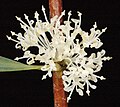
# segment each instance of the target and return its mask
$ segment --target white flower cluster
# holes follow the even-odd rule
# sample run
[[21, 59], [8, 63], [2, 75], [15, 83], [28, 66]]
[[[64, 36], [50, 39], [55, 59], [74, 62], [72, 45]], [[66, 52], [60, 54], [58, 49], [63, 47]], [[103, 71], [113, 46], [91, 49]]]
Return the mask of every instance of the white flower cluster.
[[[93, 48], [97, 49], [101, 47], [103, 43], [100, 41], [99, 36], [104, 32], [105, 32], [106, 28], [101, 31], [97, 29], [97, 27], [96, 22], [90, 30], [90, 34], [86, 32], [81, 29], [81, 15], [82, 15], [79, 11], [78, 14], [79, 19], [71, 19], [71, 12], [72, 11], [68, 12], [68, 19], [61, 24], [60, 22], [61, 18], [65, 15], [65, 11], [63, 11], [59, 17], [55, 16], [48, 21], [45, 11], [45, 7], [42, 7], [42, 10], [45, 17], [45, 22], [43, 22], [39, 19], [39, 15], [36, 11], [34, 16], [35, 20], [36, 21], [30, 20], [26, 14], [24, 14], [26, 20], [27, 20], [28, 25], [20, 19], [22, 18], [16, 17], [18, 21], [20, 21], [21, 28], [23, 28], [25, 32], [24, 34], [20, 33], [16, 34], [15, 32], [11, 32], [12, 36], [7, 36], [9, 40], [11, 40], [17, 43], [15, 47], [18, 49], [22, 49], [24, 51], [24, 55], [23, 56], [18, 58], [17, 56], [16, 60], [17, 60], [25, 58], [27, 59], [27, 64], [32, 64], [38, 61], [41, 63], [45, 63], [41, 70], [43, 71], [47, 71], [49, 72], [45, 75], [44, 75], [42, 79], [46, 79], [47, 76], [52, 77], [52, 71], [56, 71], [56, 63], [58, 62], [62, 62], [61, 66], [64, 65], [66, 66], [63, 71], [63, 75], [62, 77], [65, 91], [70, 93], [68, 97], [67, 101], [69, 101], [73, 92], [73, 90], [76, 90], [79, 94], [79, 95], [83, 96], [83, 91], [85, 84], [87, 87], [86, 93], [90, 96], [90, 92], [89, 87], [95, 90], [96, 86], [91, 84], [90, 81], [97, 82], [98, 78], [102, 80], [106, 79], [102, 76], [97, 76], [96, 73], [100, 71], [102, 67], [103, 61], [109, 60], [112, 58], [110, 57], [105, 57], [105, 50], [101, 50], [101, 52], [93, 53], [92, 52], [90, 56], [85, 50], [87, 48]], [[29, 49], [29, 47], [33, 47], [33, 46], [38, 48], [38, 53], [37, 55], [32, 53]], [[71, 23], [75, 24], [73, 25], [75, 26], [71, 26]], [[82, 40], [78, 39], [82, 37]]]

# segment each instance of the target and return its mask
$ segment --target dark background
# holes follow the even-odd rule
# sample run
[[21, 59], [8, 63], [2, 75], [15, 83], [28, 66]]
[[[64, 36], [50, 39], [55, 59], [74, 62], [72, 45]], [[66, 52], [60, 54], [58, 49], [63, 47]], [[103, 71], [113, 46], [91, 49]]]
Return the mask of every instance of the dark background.
[[[85, 31], [89, 31], [89, 30], [96, 21], [99, 29], [103, 28], [108, 27], [107, 31], [100, 37], [104, 44], [101, 49], [103, 48], [107, 51], [106, 55], [112, 56], [113, 58], [110, 62], [105, 62], [101, 72], [100, 71], [100, 75], [104, 75], [107, 78], [106, 81], [98, 81], [96, 90], [91, 90], [91, 95], [89, 98], [86, 94], [82, 97], [80, 96], [75, 92], [73, 93], [72, 98], [72, 99], [69, 104], [69, 107], [120, 107], [120, 71], [120, 65], [119, 61], [120, 57], [119, 53], [120, 47], [119, 49], [120, 37], [120, 11], [119, 13], [120, 7], [120, 1], [118, 0], [67, 0], [63, 0], [63, 8], [67, 11], [72, 10], [73, 15], [77, 18], [76, 10], [82, 12], [82, 27]], [[49, 78], [43, 81], [41, 80], [43, 73], [44, 72], [32, 71], [28, 71], [24, 72], [2, 73], [0, 73], [0, 107], [53, 107], [53, 96], [52, 83], [52, 79]], [[7, 40], [6, 35], [10, 35], [10, 31], [20, 32], [21, 30], [18, 22], [15, 17], [16, 15], [22, 17], [23, 20], [23, 14], [26, 13], [32, 19], [36, 10], [41, 14], [42, 14], [41, 10], [41, 6], [44, 5], [47, 11], [47, 15], [49, 15], [48, 10], [49, 12], [48, 5], [48, 0], [23, 0], [25, 1], [19, 0], [3, 0], [1, 1], [0, 2], [0, 55], [8, 58], [13, 59], [17, 56], [22, 56], [23, 52], [21, 50], [17, 50], [13, 47], [16, 45], [12, 42]], [[43, 18], [43, 14], [39, 17]]]

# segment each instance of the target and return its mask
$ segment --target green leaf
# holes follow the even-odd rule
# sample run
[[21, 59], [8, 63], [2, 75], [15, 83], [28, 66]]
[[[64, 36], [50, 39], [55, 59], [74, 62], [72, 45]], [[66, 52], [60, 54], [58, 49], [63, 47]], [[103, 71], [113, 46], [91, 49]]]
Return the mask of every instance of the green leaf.
[[17, 71], [30, 70], [40, 70], [42, 66], [38, 65], [29, 65], [18, 62], [4, 57], [0, 56], [0, 72], [8, 72]]

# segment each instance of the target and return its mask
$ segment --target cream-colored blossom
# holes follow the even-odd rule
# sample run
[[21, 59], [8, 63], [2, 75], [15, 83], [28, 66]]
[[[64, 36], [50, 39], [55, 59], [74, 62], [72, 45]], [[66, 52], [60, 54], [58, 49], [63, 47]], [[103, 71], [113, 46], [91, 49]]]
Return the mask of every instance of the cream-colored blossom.
[[[29, 18], [25, 13], [24, 15], [27, 22], [26, 24], [21, 18], [20, 18], [16, 16], [17, 20], [20, 21], [21, 28], [25, 31], [24, 34], [11, 31], [12, 37], [11, 36], [7, 36], [8, 40], [12, 40], [12, 41], [16, 42], [16, 49], [21, 49], [24, 51], [24, 55], [20, 57], [16, 57], [15, 60], [26, 59], [26, 63], [28, 64], [32, 64], [39, 60], [40, 63], [44, 63], [44, 65], [41, 70], [44, 71], [48, 71], [46, 75], [44, 75], [42, 79], [46, 79], [47, 76], [52, 78], [52, 71], [56, 71], [57, 70], [56, 66], [56, 62], [58, 65], [61, 61], [61, 64], [66, 66], [63, 70], [63, 75], [62, 77], [64, 86], [64, 90], [70, 93], [67, 99], [67, 101], [69, 101], [74, 90], [76, 90], [80, 96], [84, 96], [83, 92], [84, 88], [89, 96], [90, 94], [90, 89], [88, 88], [96, 89], [95, 85], [91, 84], [91, 81], [96, 82], [98, 81], [98, 79], [102, 80], [106, 79], [102, 76], [97, 76], [97, 74], [96, 73], [100, 71], [103, 65], [103, 61], [109, 60], [112, 58], [110, 57], [105, 57], [105, 50], [101, 49], [101, 51], [96, 53], [91, 53], [91, 55], [87, 55], [89, 54], [85, 51], [85, 48], [93, 48], [97, 49], [101, 47], [103, 44], [99, 38], [102, 33], [105, 32], [106, 28], [101, 30], [97, 29], [97, 25], [96, 22], [90, 30], [90, 35], [89, 33], [82, 30], [81, 25], [81, 17], [82, 13], [78, 12], [78, 19], [71, 18], [72, 13], [68, 11], [68, 19], [61, 24], [60, 22], [61, 18], [65, 15], [65, 11], [62, 12], [60, 16], [56, 16], [50, 19], [50, 22], [47, 18], [47, 16], [45, 12], [45, 9], [42, 5], [42, 9], [45, 19], [45, 21], [40, 20], [38, 12], [35, 12], [34, 21], [29, 19]], [[38, 49], [38, 53], [36, 54], [32, 53], [29, 49], [31, 47], [37, 47]], [[73, 25], [75, 26], [71, 26], [71, 23], [75, 24]], [[87, 89], [85, 89], [85, 85], [87, 86]], [[82, 37], [82, 40], [78, 39]], [[16, 38], [17, 36], [17, 39], [13, 39]]]

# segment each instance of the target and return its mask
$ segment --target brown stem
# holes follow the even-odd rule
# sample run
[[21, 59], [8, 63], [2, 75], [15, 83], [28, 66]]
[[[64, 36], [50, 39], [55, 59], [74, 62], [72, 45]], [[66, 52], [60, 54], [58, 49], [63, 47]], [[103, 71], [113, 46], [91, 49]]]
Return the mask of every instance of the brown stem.
[[[63, 88], [64, 86], [63, 85], [62, 74], [62, 70], [55, 72], [53, 72], [53, 86], [54, 100], [54, 107], [68, 107], [67, 102], [66, 96], [65, 92]], [[50, 18], [54, 17], [56, 15], [60, 16], [59, 15], [61, 14], [62, 10], [62, 0], [49, 0], [49, 4], [50, 14]]]
[[63, 81], [61, 77], [62, 75], [62, 71], [57, 71], [59, 72], [53, 72], [53, 85], [54, 99], [54, 107], [68, 107], [67, 103], [66, 96], [65, 92], [63, 88]]
[[49, 0], [49, 5], [50, 13], [50, 17], [54, 17], [56, 15], [60, 16], [59, 15], [61, 14], [62, 10], [62, 0]]

